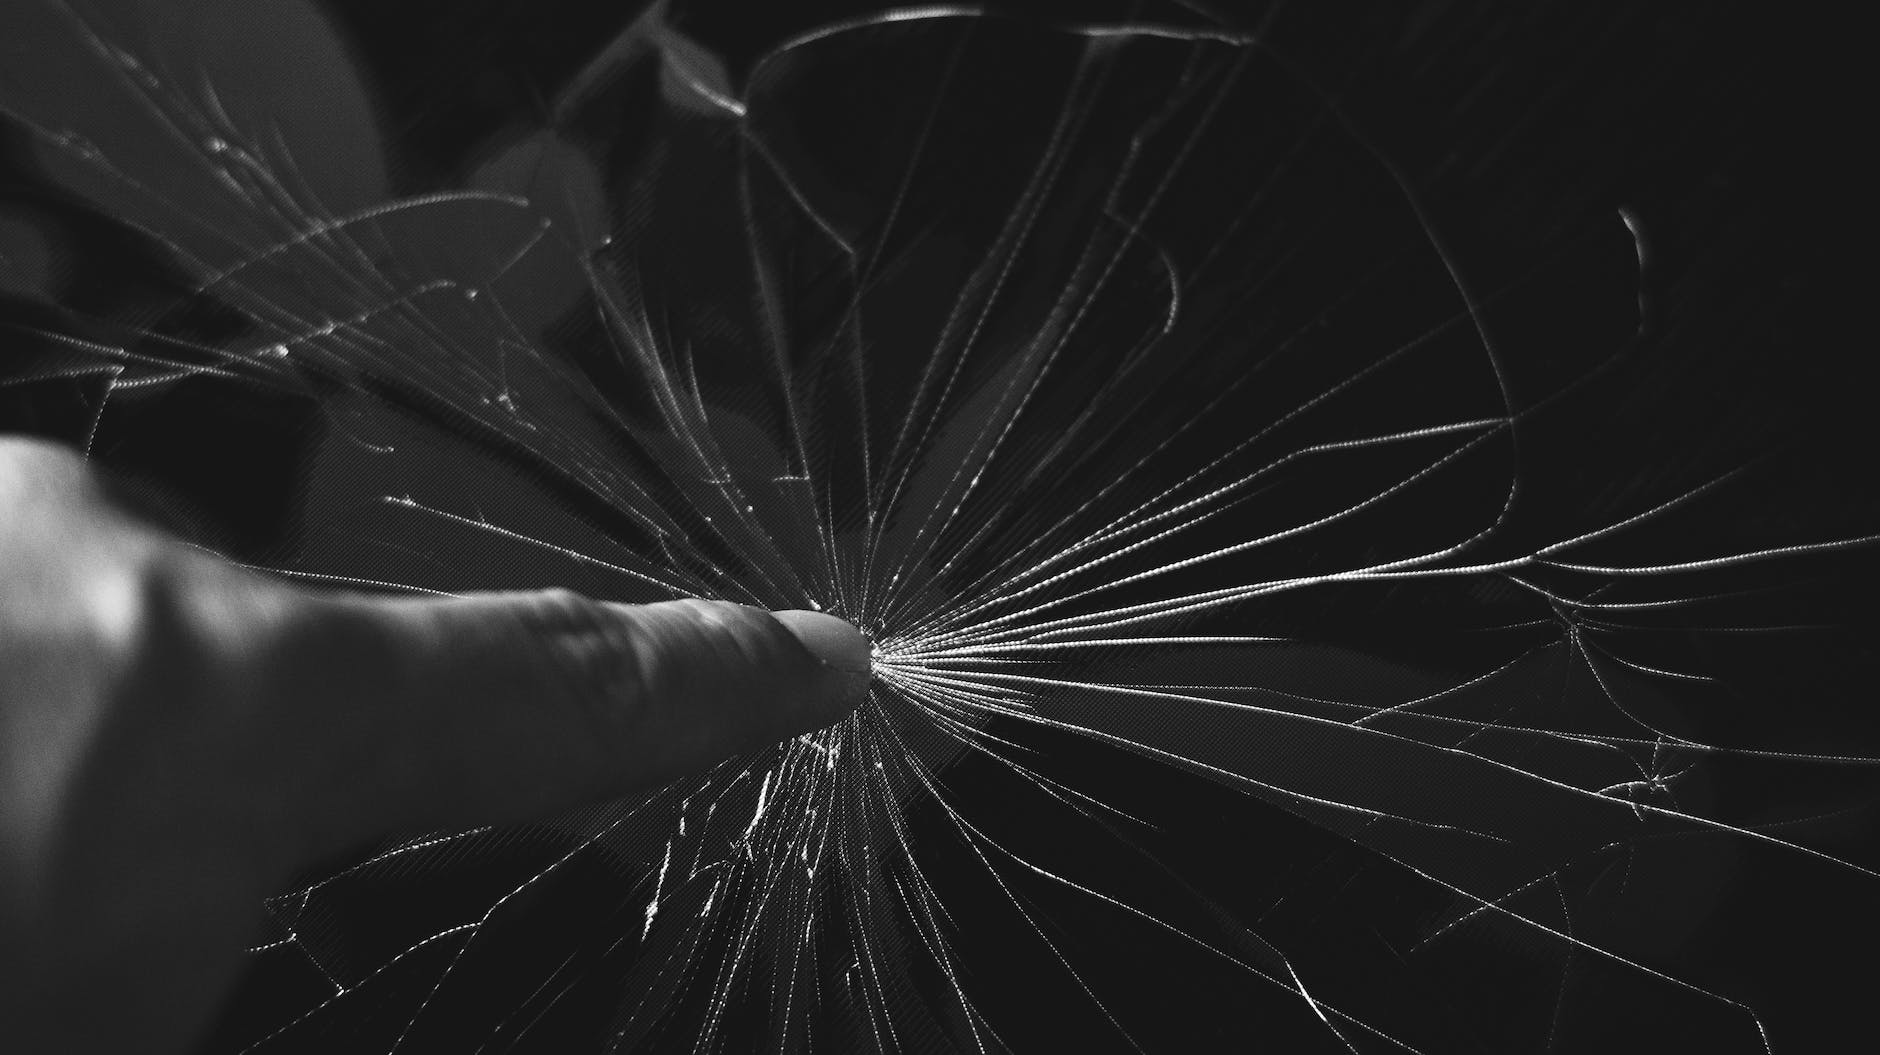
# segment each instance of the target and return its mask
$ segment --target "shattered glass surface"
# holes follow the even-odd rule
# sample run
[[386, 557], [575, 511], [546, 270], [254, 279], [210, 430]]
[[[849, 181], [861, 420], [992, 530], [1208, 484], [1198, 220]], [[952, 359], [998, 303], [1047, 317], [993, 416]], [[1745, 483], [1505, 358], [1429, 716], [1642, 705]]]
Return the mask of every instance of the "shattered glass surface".
[[870, 12], [779, 34], [748, 53], [710, 43], [710, 20], [653, 7], [587, 38], [532, 105], [451, 133], [446, 107], [344, 39], [372, 39], [363, 4], [324, 13], [298, 2], [28, 2], [0, 15], [7, 191], [0, 203], [8, 413], [84, 444], [99, 461], [168, 478], [149, 498], [203, 545], [308, 584], [421, 593], [554, 585], [629, 603], [692, 595], [841, 614], [877, 643], [875, 687], [853, 718], [656, 793], [513, 829], [405, 834], [314, 870], [267, 903], [267, 932], [205, 1051], [1489, 1051], [1799, 1050], [1860, 1016], [1830, 949], [1868, 957], [1879, 881], [1871, 637], [1850, 613], [1874, 585], [1875, 498], [1835, 475], [1851, 458], [1719, 295], [1753, 236], [1639, 190], [1632, 151], [1570, 164], [1545, 147], [1562, 122], [1544, 86], [1503, 64], [1456, 85], [1441, 79], [1510, 43], [1444, 4], [1364, 23], [1331, 52], [1283, 7], [1245, 21], [1185, 8], [1065, 16], [945, 6]]

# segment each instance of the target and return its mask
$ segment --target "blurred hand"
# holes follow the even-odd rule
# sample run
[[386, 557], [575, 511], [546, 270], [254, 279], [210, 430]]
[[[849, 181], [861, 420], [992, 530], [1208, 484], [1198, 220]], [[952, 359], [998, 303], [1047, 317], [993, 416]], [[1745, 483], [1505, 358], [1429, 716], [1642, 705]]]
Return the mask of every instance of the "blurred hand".
[[9, 1052], [167, 1051], [186, 1046], [215, 1007], [257, 935], [261, 902], [304, 864], [395, 830], [446, 829], [521, 820], [697, 772], [730, 755], [835, 723], [854, 706], [868, 685], [868, 642], [832, 616], [695, 601], [624, 607], [553, 591], [426, 602], [312, 594], [234, 567], [166, 536], [116, 507], [79, 457], [55, 446], [0, 435], [0, 1036]]

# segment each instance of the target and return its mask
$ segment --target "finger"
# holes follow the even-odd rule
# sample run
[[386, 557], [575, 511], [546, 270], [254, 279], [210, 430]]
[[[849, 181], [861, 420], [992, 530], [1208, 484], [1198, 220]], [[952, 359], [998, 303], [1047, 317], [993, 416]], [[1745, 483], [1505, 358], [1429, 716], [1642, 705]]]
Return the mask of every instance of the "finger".
[[331, 601], [290, 669], [301, 684], [287, 691], [298, 741], [294, 797], [319, 853], [400, 828], [442, 829], [519, 820], [699, 772], [729, 756], [827, 726], [847, 715], [867, 691], [870, 644], [856, 629], [837, 618], [813, 612], [772, 613], [726, 602], [680, 601], [640, 606], [607, 604], [555, 591], [436, 601]]

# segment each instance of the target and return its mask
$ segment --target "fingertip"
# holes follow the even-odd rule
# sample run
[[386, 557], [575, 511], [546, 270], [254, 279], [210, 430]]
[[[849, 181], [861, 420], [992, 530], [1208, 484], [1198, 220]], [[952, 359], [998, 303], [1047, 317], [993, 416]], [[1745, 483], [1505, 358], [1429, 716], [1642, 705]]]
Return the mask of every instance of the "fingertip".
[[873, 644], [863, 632], [843, 619], [823, 612], [803, 610], [782, 610], [770, 614], [787, 629], [814, 655], [826, 665], [842, 673], [868, 675], [872, 672]]
[[824, 668], [826, 675], [815, 722], [817, 728], [826, 727], [846, 717], [866, 696], [872, 677], [872, 642], [857, 628], [838, 617], [815, 611], [785, 610], [770, 613], [773, 620], [782, 627]]

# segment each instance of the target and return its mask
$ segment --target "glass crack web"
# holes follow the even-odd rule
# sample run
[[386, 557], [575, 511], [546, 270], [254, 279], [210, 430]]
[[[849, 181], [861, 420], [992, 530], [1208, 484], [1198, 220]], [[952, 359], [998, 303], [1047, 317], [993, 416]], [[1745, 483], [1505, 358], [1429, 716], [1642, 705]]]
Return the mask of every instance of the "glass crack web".
[[[1640, 217], [1582, 207], [1512, 260], [1472, 268], [1406, 168], [1320, 84], [1254, 34], [1168, 22], [1046, 23], [952, 8], [910, 9], [827, 27], [772, 48], [741, 80], [654, 10], [621, 31], [538, 114], [436, 185], [404, 186], [352, 65], [321, 18], [295, 3], [99, 6], [33, 1], [0, 19], [15, 40], [0, 81], [12, 152], [39, 180], [0, 214], [8, 297], [45, 310], [11, 329], [27, 381], [83, 381], [92, 438], [120, 411], [213, 380], [240, 402], [311, 401], [312, 456], [288, 486], [305, 526], [252, 563], [314, 584], [436, 593], [556, 585], [623, 602], [696, 596], [841, 614], [876, 642], [875, 686], [853, 718], [659, 792], [518, 829], [405, 834], [274, 897], [248, 980], [206, 1046], [214, 1051], [1246, 1050], [1412, 1052], [1781, 1048], [1726, 935], [1762, 873], [1790, 876], [1830, 904], [1873, 898], [1872, 753], [1771, 723], [1740, 658], [1840, 647], [1814, 584], [1865, 568], [1876, 520], [1806, 523], [1721, 517], [1788, 471], [1776, 444], [1652, 461], [1613, 393], [1656, 339]], [[57, 280], [54, 205], [110, 225], [149, 282], [106, 305]], [[1546, 356], [1516, 310], [1555, 331]]]

